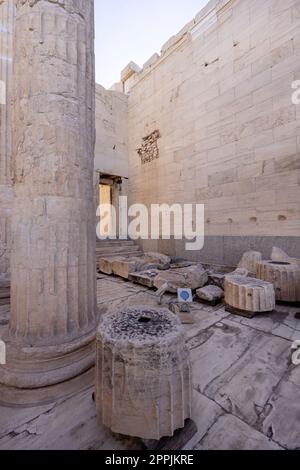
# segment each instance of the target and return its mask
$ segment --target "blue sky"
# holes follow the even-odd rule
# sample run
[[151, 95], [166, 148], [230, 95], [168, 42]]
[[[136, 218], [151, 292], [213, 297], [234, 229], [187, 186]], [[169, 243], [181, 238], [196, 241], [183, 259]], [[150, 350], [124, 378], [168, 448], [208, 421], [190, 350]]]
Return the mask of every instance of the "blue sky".
[[209, 0], [95, 0], [95, 25], [96, 41], [95, 45], [96, 61], [96, 81], [108, 88], [114, 83], [119, 81], [120, 71], [132, 60], [142, 66], [154, 52], [160, 52], [161, 47], [172, 35], [177, 33], [182, 27], [198, 13]]

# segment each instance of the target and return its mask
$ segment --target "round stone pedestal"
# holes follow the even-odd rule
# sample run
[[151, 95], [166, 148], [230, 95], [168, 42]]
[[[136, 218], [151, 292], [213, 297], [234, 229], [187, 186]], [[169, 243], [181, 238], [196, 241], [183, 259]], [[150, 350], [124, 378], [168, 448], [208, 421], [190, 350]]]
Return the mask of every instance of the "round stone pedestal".
[[272, 312], [275, 308], [275, 294], [273, 284], [252, 278], [240, 276], [230, 275], [225, 277], [225, 303], [229, 306], [240, 311], [257, 313]]
[[270, 282], [274, 285], [276, 297], [276, 300], [286, 302], [300, 302], [300, 267], [294, 263], [275, 261], [262, 261], [257, 264], [257, 278]]
[[84, 373], [93, 367], [95, 363], [95, 326], [92, 331], [80, 338], [57, 346], [40, 347], [18, 346], [14, 342], [9, 340], [9, 335], [6, 344], [6, 358], [7, 364], [0, 367], [0, 383], [14, 388], [31, 390], [51, 386], [65, 382]]
[[114, 432], [124, 435], [157, 440], [166, 436], [172, 436], [177, 429], [184, 427], [185, 420], [191, 417], [192, 385], [189, 352], [185, 340], [185, 334], [179, 319], [168, 310], [144, 306], [135, 306], [104, 316], [97, 331], [96, 392], [96, 399], [97, 411], [104, 424]]

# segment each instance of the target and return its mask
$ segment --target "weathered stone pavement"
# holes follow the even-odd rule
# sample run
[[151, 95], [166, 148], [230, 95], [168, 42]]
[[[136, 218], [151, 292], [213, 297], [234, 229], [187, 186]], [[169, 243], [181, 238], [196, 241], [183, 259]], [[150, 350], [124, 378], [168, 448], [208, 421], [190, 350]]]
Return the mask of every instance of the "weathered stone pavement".
[[[194, 302], [192, 309], [196, 324], [185, 325], [193, 364], [194, 400], [194, 418], [199, 430], [185, 449], [300, 449], [300, 367], [292, 366], [290, 348], [293, 340], [300, 339], [300, 321], [295, 319], [295, 314], [300, 309], [278, 305], [276, 313], [263, 315], [250, 320], [227, 313], [222, 306], [209, 307]], [[37, 407], [27, 408], [11, 408], [0, 405], [0, 449], [140, 449], [141, 445], [138, 440], [115, 437], [97, 421], [94, 403], [92, 399], [93, 388], [92, 384], [73, 396]], [[157, 300], [153, 291], [116, 278], [100, 275], [97, 284], [98, 305], [102, 313], [112, 311], [120, 307], [142, 304], [157, 305]], [[7, 308], [1, 307], [0, 316], [7, 317]], [[175, 296], [164, 296], [164, 303]], [[0, 333], [2, 328], [0, 320]]]

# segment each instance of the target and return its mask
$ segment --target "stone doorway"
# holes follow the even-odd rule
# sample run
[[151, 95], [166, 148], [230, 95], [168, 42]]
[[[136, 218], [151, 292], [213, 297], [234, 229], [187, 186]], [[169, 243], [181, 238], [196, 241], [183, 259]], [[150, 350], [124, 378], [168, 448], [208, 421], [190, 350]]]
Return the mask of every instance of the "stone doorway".
[[[119, 176], [103, 174], [100, 173], [99, 182], [99, 204], [109, 204], [113, 206], [115, 210], [116, 216], [116, 238], [125, 238], [120, 234], [119, 227], [119, 215], [122, 210], [120, 206], [120, 196], [127, 196], [128, 192], [128, 179]], [[105, 230], [100, 230], [101, 235], [112, 236], [114, 235], [112, 229], [108, 230], [104, 227]], [[113, 218], [114, 216], [112, 210], [107, 218], [108, 226], [112, 227]]]

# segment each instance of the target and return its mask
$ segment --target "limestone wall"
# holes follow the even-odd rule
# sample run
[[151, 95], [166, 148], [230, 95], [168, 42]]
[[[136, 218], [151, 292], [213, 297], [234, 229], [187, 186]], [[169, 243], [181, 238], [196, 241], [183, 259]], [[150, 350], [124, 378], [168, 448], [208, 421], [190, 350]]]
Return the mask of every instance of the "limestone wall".
[[[244, 250], [254, 246], [268, 256], [270, 247], [275, 242], [295, 255], [300, 255], [300, 107], [292, 104], [292, 82], [300, 78], [300, 0], [295, 0], [212, 0], [178, 35], [173, 37], [163, 46], [161, 56], [153, 56], [139, 73], [130, 78], [129, 106], [129, 191], [131, 202], [151, 203], [205, 203], [206, 243], [199, 259], [233, 265]], [[138, 151], [145, 137], [158, 130], [160, 134], [158, 142], [159, 156], [143, 165]], [[164, 249], [182, 255], [183, 243], [176, 241], [170, 242], [150, 242], [147, 247]]]
[[95, 160], [95, 170], [104, 173], [117, 176], [128, 177], [128, 149], [127, 108], [127, 96], [122, 93], [116, 91], [106, 90], [100, 85], [96, 85], [96, 137]]
[[13, 35], [14, 18], [15, 10], [13, 0], [2, 0], [0, 3], [0, 275], [5, 275], [9, 276], [10, 244], [10, 218], [12, 202], [11, 158], [12, 151], [11, 130], [11, 95], [12, 73]]

